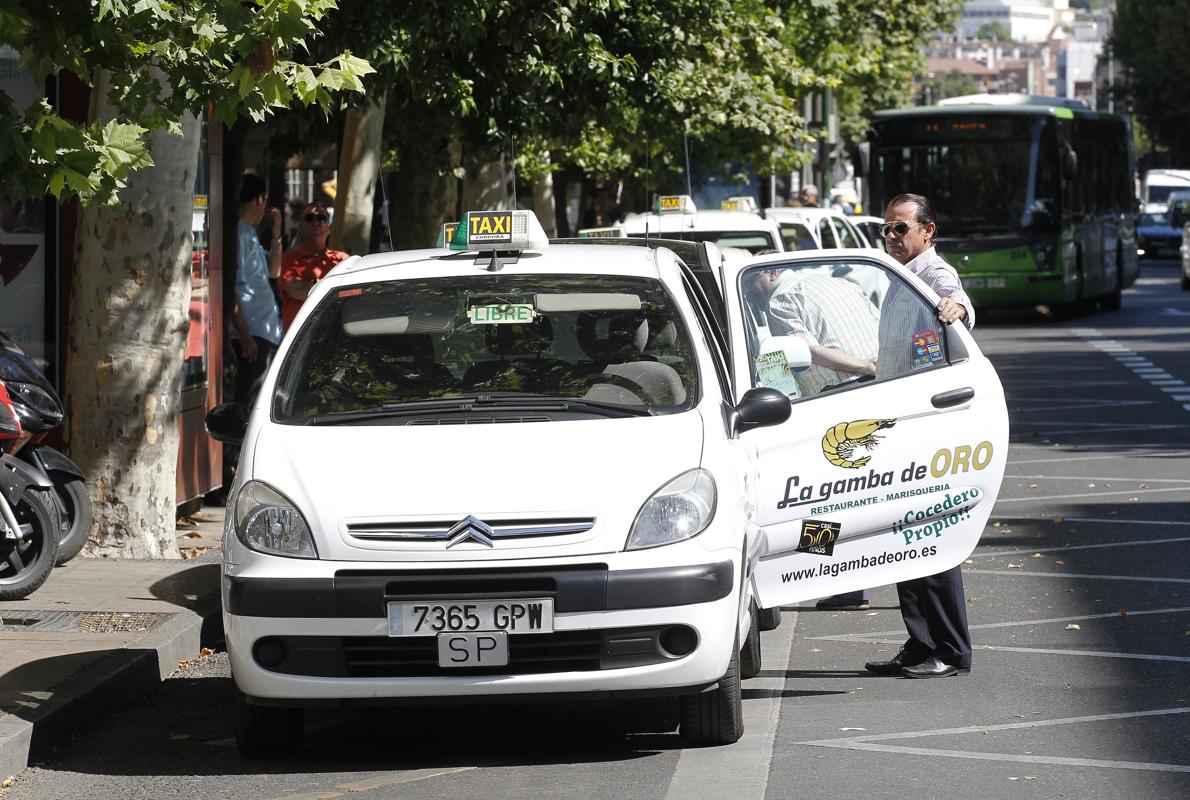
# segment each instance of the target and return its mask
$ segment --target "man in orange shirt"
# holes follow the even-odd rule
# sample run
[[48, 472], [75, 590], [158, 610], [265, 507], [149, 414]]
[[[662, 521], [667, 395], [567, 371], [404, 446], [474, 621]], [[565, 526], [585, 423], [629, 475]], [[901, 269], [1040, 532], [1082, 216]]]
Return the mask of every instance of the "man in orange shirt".
[[300, 243], [283, 255], [278, 285], [283, 300], [282, 321], [284, 329], [288, 330], [302, 305], [317, 281], [329, 272], [333, 266], [349, 256], [346, 252], [328, 249], [327, 244], [330, 232], [329, 215], [325, 207], [318, 201], [305, 206], [300, 217], [299, 228]]

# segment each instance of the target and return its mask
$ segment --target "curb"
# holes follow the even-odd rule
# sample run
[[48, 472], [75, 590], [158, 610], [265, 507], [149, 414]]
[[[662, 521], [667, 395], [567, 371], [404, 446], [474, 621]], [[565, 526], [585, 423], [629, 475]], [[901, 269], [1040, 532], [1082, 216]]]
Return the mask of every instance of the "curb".
[[174, 617], [136, 642], [109, 651], [47, 691], [40, 704], [30, 703], [30, 710], [20, 716], [9, 714], [0, 719], [0, 778], [17, 775], [34, 761], [47, 757], [54, 748], [63, 744], [81, 728], [90, 725], [157, 688], [163, 680], [177, 670], [179, 661], [196, 656], [202, 647], [204, 628], [220, 619], [220, 606], [217, 593], [205, 609], [175, 611]]

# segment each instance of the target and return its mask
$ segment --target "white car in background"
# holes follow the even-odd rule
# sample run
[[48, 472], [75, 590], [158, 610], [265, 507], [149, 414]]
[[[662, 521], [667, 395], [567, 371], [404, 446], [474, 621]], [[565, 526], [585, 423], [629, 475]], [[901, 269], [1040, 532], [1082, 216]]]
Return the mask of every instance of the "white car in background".
[[[677, 695], [682, 737], [692, 746], [734, 743], [743, 733], [741, 682], [761, 670], [760, 630], [779, 625], [781, 605], [931, 574], [959, 565], [975, 548], [1001, 485], [1008, 445], [1007, 413], [999, 379], [963, 325], [940, 327], [933, 312], [938, 296], [884, 254], [866, 248], [726, 259], [716, 247], [690, 244], [697, 271], [662, 244], [591, 239], [585, 244], [549, 244], [531, 211], [490, 211], [465, 214], [462, 247], [386, 253], [344, 260], [318, 283], [283, 342], [248, 417], [231, 403], [214, 409], [206, 420], [213, 437], [242, 445], [240, 466], [229, 494], [222, 572], [223, 623], [237, 696], [237, 741], [245, 756], [282, 755], [301, 747], [303, 706], [327, 703], [528, 697], [593, 698]], [[898, 313], [870, 342], [879, 368], [874, 378], [849, 375], [811, 390], [803, 377], [816, 369], [807, 340], [774, 328], [767, 307], [757, 305], [757, 287], [787, 272], [778, 285], [822, 281], [842, 267], [850, 274], [877, 273], [899, 288]]]
[[765, 218], [775, 221], [778, 225], [786, 250], [799, 250], [812, 249], [806, 234], [817, 249], [861, 248], [869, 246], [867, 240], [851, 223], [849, 218], [840, 212], [825, 208], [807, 207], [774, 207], [764, 209]]
[[725, 209], [699, 210], [688, 195], [659, 196], [653, 212], [628, 214], [616, 227], [622, 229], [628, 237], [641, 238], [647, 235], [665, 238], [699, 242], [712, 242], [720, 247], [747, 251], [753, 254], [783, 251], [782, 239], [775, 223], [750, 210]]

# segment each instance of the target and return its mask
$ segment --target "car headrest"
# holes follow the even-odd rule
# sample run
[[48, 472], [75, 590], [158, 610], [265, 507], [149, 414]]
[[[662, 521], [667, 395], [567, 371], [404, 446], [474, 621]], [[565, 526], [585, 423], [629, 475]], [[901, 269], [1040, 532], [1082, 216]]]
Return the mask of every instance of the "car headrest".
[[489, 352], [506, 357], [536, 358], [549, 349], [553, 342], [552, 325], [547, 317], [539, 316], [532, 323], [520, 324], [489, 324], [485, 333], [485, 342]]
[[639, 311], [608, 313], [580, 313], [576, 318], [576, 337], [580, 346], [586, 355], [593, 360], [606, 362], [632, 360], [643, 351], [648, 343], [649, 323]]

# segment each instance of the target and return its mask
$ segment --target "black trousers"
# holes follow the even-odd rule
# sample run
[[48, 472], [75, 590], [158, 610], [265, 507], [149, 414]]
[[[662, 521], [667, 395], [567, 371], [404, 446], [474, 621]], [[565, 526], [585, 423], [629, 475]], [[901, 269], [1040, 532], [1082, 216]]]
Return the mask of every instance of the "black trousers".
[[906, 655], [914, 660], [935, 656], [945, 663], [962, 668], [971, 667], [972, 654], [961, 568], [957, 566], [945, 572], [897, 584], [901, 612], [910, 638], [906, 645]]
[[257, 358], [250, 363], [244, 356], [240, 341], [233, 337], [231, 341], [236, 355], [236, 375], [234, 401], [241, 404], [251, 406], [260, 390], [263, 379], [277, 350], [276, 345], [264, 339], [253, 336], [257, 349]]

